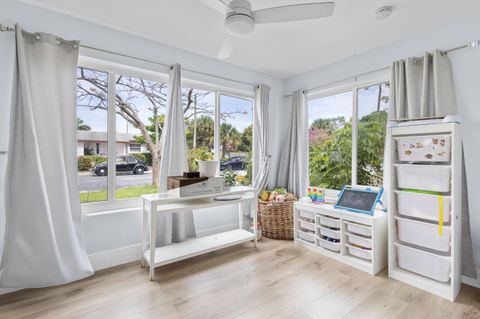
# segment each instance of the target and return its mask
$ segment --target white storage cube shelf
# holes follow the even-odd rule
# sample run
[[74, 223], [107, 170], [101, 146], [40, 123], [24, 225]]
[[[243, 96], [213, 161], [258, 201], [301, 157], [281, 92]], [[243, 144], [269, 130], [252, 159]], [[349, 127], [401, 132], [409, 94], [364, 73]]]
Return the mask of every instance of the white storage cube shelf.
[[437, 195], [423, 194], [411, 192], [399, 191], [395, 191], [397, 202], [398, 213], [401, 215], [417, 218], [433, 221], [438, 221], [439, 219], [440, 199], [443, 205], [443, 219], [446, 224], [450, 221], [451, 201], [450, 196], [442, 196], [441, 198]]
[[[319, 253], [364, 271], [372, 275], [376, 274], [386, 267], [387, 261], [387, 223], [388, 217], [386, 213], [382, 211], [376, 211], [374, 216], [352, 212], [340, 209], [335, 209], [333, 205], [323, 204], [316, 204], [297, 202], [295, 206], [295, 242], [304, 245], [309, 248], [313, 249]], [[315, 235], [306, 232], [307, 227], [312, 226], [305, 219], [311, 220], [314, 216], [315, 231]], [[312, 245], [313, 238], [315, 238], [315, 244]]]
[[396, 126], [390, 128], [391, 168], [396, 172], [391, 181], [388, 202], [391, 203], [389, 209], [389, 276], [393, 278], [453, 301], [459, 293], [461, 285], [461, 233], [462, 185], [462, 144], [459, 123], [438, 123], [421, 125], [414, 121]]
[[398, 157], [399, 161], [414, 162], [450, 162], [451, 146], [451, 139], [449, 135], [428, 135], [426, 136], [402, 137], [396, 138], [397, 142]]
[[449, 165], [426, 165], [404, 164], [395, 164], [397, 176], [398, 188], [413, 189], [430, 191], [443, 192], [443, 193], [450, 192], [450, 186], [451, 170]]
[[439, 234], [439, 225], [403, 218], [397, 217], [398, 237], [401, 242], [403, 242], [441, 252], [450, 252], [451, 228], [446, 226], [442, 226], [443, 230], [442, 235]]

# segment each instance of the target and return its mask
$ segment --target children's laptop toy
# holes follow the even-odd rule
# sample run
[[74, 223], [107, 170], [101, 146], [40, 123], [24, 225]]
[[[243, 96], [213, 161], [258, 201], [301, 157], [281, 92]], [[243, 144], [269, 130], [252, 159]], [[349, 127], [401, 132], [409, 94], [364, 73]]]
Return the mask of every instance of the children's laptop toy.
[[355, 212], [368, 214], [373, 216], [377, 203], [380, 203], [380, 199], [383, 192], [383, 188], [379, 187], [374, 187], [362, 186], [354, 187], [344, 186], [340, 194], [337, 202], [334, 206], [335, 208], [344, 209]]

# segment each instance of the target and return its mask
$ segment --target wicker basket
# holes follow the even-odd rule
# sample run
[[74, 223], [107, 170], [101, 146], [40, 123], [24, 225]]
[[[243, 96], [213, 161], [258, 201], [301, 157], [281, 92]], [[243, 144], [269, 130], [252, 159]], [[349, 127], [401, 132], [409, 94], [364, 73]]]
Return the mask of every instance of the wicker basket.
[[258, 210], [259, 218], [262, 228], [262, 235], [268, 238], [274, 239], [289, 240], [293, 240], [293, 213], [294, 201], [274, 202], [258, 200]]

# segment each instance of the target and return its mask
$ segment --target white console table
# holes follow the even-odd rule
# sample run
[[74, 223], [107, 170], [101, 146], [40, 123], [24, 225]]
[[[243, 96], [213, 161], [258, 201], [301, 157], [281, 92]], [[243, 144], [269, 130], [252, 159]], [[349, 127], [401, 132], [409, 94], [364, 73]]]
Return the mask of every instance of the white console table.
[[[141, 258], [142, 266], [150, 266], [150, 280], [154, 279], [154, 268], [206, 253], [253, 240], [255, 248], [257, 244], [257, 201], [255, 189], [251, 187], [232, 187], [221, 193], [184, 197], [180, 197], [170, 193], [163, 193], [147, 195], [143, 195], [142, 257]], [[190, 239], [183, 242], [161, 247], [156, 247], [157, 222], [157, 214], [168, 214], [201, 209], [212, 207], [227, 206], [227, 205], [238, 204], [239, 228], [237, 229], [204, 237]], [[253, 203], [253, 233], [243, 228], [243, 212], [241, 208], [241, 204], [248, 201]], [[240, 195], [239, 199], [228, 201], [220, 201], [214, 200], [214, 197], [223, 195]], [[150, 231], [148, 232], [148, 225], [150, 223]], [[148, 233], [151, 235], [148, 240]]]

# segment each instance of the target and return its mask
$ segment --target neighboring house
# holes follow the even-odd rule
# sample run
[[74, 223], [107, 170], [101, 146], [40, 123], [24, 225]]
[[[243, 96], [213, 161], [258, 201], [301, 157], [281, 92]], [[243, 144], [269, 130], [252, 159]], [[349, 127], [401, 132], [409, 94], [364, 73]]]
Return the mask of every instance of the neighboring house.
[[[102, 155], [106, 156], [108, 152], [107, 149], [107, 132], [89, 131], [77, 130], [77, 155], [79, 156], [89, 154]], [[149, 152], [145, 144], [141, 144], [136, 142], [133, 134], [123, 133], [117, 133], [116, 140], [116, 155], [125, 155], [131, 153], [142, 153]]]

